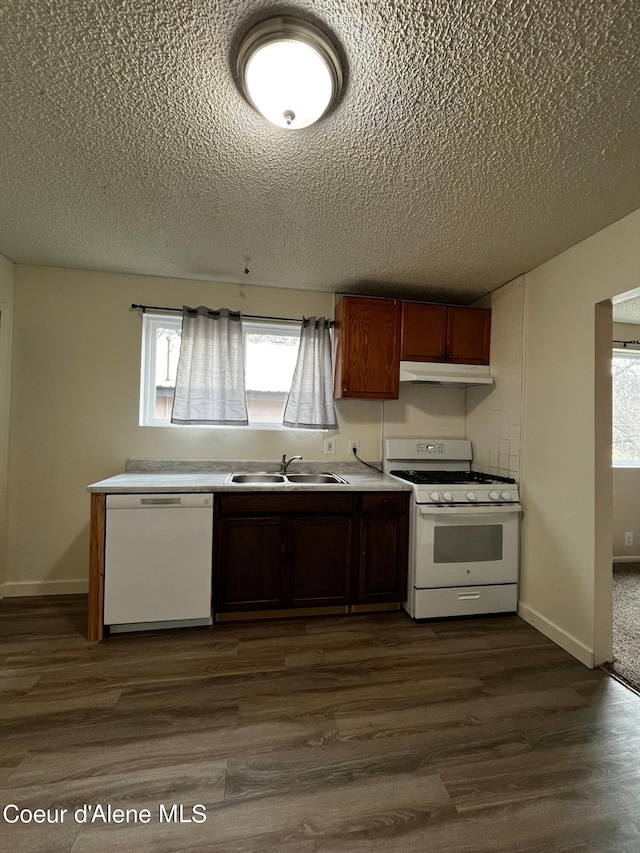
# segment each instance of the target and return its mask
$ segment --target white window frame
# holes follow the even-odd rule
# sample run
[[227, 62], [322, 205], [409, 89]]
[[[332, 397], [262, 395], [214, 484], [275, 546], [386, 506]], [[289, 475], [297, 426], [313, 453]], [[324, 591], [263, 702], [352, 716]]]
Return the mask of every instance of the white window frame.
[[[622, 348], [614, 348], [612, 352], [612, 358], [625, 358], [636, 361], [640, 364], [640, 350], [636, 349]], [[640, 456], [638, 459], [626, 460], [616, 459], [612, 458], [612, 468], [640, 468]], [[614, 414], [612, 410], [612, 434], [614, 426]], [[612, 436], [612, 451], [613, 449], [613, 434]], [[613, 386], [613, 378], [612, 383]]]
[[[181, 314], [164, 314], [143, 312], [141, 356], [139, 425], [145, 427], [159, 427], [185, 429], [212, 429], [271, 430], [293, 432], [308, 432], [285, 426], [281, 423], [271, 423], [251, 422], [246, 426], [239, 427], [215, 425], [193, 425], [173, 424], [168, 420], [157, 418], [155, 412], [156, 380], [155, 380], [157, 329], [169, 327], [181, 328], [182, 318]], [[295, 335], [300, 336], [300, 324], [295, 321], [263, 321], [250, 319], [243, 322], [243, 334], [249, 334], [264, 330], [265, 333]]]

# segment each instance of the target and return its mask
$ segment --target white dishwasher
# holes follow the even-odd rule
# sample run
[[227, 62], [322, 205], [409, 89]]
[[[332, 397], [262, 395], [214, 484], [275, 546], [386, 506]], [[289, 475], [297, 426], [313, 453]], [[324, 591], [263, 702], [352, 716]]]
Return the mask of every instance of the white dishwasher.
[[212, 594], [213, 495], [205, 493], [193, 494], [130, 494], [106, 495], [106, 514], [104, 608], [104, 623], [114, 632], [212, 624]]

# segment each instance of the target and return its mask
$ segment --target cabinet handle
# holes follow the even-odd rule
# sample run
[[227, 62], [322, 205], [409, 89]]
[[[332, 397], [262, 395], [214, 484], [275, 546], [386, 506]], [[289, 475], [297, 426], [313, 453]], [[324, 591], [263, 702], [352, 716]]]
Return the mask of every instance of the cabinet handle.
[[348, 388], [346, 387], [347, 386], [343, 387], [343, 392], [346, 393], [348, 392]]

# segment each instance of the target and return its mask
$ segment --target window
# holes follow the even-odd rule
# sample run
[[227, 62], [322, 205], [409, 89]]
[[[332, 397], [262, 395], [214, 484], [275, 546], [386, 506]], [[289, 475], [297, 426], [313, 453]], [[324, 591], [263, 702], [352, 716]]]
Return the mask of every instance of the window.
[[[291, 384], [297, 357], [300, 337], [300, 325], [265, 321], [243, 321], [247, 405], [250, 425], [266, 429], [286, 429], [282, 425], [282, 416]], [[140, 412], [140, 424], [150, 426], [174, 426], [170, 422], [179, 352], [182, 319], [180, 315], [145, 314], [143, 320]]]
[[628, 466], [640, 466], [640, 351], [622, 350], [614, 350], [612, 361], [613, 423], [612, 443], [613, 447], [613, 465], [621, 467]]

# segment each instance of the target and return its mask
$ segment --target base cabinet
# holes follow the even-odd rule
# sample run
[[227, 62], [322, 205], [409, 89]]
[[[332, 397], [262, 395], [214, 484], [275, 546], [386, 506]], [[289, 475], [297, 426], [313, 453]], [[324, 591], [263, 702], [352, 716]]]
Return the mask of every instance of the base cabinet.
[[409, 493], [326, 493], [311, 495], [224, 495], [218, 501], [214, 571], [216, 577], [214, 611], [225, 612], [400, 602], [406, 598], [408, 559], [408, 527]]
[[292, 607], [306, 607], [324, 605], [343, 605], [349, 603], [351, 594], [351, 575], [353, 536], [352, 517], [320, 516], [315, 517], [295, 516], [290, 527], [290, 577], [292, 582], [290, 598]]
[[284, 519], [280, 516], [262, 516], [251, 514], [247, 516], [221, 516], [218, 523], [217, 538], [220, 544], [218, 551], [218, 580], [224, 582], [218, 583], [217, 600], [213, 606], [217, 609], [248, 609], [277, 608], [285, 606], [285, 567], [286, 553], [283, 546], [285, 533]]
[[368, 603], [402, 601], [406, 599], [407, 585], [408, 539], [408, 496], [403, 493], [378, 493], [362, 495], [362, 508], [360, 516], [360, 544], [359, 567], [358, 602], [363, 604]]
[[[339, 492], [334, 490], [315, 494], [238, 493], [218, 495], [214, 501], [213, 613], [272, 611], [335, 606], [341, 608], [405, 601], [408, 569], [408, 525], [410, 492]], [[88, 620], [87, 633], [90, 641], [102, 640], [104, 626], [105, 494], [93, 493], [91, 497], [91, 533]]]
[[215, 572], [217, 579], [214, 609], [220, 612], [349, 604], [352, 595], [353, 513], [353, 496], [326, 492], [320, 495], [255, 495], [234, 495], [220, 497], [217, 523]]

